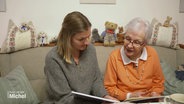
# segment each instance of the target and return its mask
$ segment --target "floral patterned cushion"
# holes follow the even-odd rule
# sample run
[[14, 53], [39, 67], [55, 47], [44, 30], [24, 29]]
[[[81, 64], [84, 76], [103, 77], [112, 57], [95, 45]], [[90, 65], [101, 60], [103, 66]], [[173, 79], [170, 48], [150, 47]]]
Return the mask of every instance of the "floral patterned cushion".
[[169, 27], [164, 27], [163, 24], [156, 19], [154, 18], [152, 21], [151, 26], [152, 24], [152, 36], [149, 42], [149, 44], [154, 45], [166, 47], [173, 48], [177, 48], [178, 40], [178, 25], [177, 23], [173, 23], [168, 26]]
[[8, 31], [8, 33], [5, 41], [4, 41], [2, 46], [1, 49], [0, 53], [9, 53], [24, 49], [30, 48], [37, 47], [37, 43], [35, 31], [34, 26], [33, 27], [32, 22], [29, 22], [25, 27], [25, 24], [20, 26], [20, 28], [15, 25], [12, 20], [9, 20]]

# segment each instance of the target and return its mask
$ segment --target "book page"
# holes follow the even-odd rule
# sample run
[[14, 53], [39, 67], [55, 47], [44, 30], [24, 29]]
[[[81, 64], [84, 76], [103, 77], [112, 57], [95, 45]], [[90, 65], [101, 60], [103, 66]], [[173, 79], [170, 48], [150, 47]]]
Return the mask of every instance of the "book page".
[[115, 103], [119, 102], [120, 101], [109, 99], [108, 99], [100, 97], [90, 95], [78, 92], [73, 91], [70, 93], [74, 94], [75, 97], [84, 98], [82, 99], [91, 100], [95, 100], [101, 102]]
[[154, 97], [141, 97], [129, 98], [125, 100], [125, 102], [128, 101], [132, 102], [137, 101], [148, 100], [152, 100], [162, 98], [166, 97], [164, 96], [156, 96]]

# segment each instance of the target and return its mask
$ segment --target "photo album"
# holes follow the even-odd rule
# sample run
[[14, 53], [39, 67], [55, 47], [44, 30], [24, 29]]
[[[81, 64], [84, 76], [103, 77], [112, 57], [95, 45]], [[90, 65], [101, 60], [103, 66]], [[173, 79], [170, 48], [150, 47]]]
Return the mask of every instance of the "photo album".
[[115, 103], [120, 102], [115, 100], [109, 99], [104, 98], [91, 95], [78, 92], [72, 91], [71, 93], [76, 97], [81, 98], [87, 100], [85, 99], [98, 102], [104, 102], [111, 103]]
[[133, 98], [129, 98], [123, 101], [126, 102], [151, 102], [149, 101], [154, 102], [156, 102], [161, 99], [162, 99], [166, 96], [157, 96], [153, 97], [139, 97]]
[[[103, 102], [112, 103], [116, 103], [120, 102], [115, 100], [99, 97], [91, 95], [78, 92], [73, 91], [71, 92], [75, 97], [80, 98], [87, 100], [93, 101], [94, 103], [94, 101], [97, 102]], [[131, 102], [135, 103], [140, 102], [157, 102], [159, 100], [164, 98], [166, 96], [157, 96], [153, 97], [145, 97], [133, 98], [129, 98], [121, 102]]]

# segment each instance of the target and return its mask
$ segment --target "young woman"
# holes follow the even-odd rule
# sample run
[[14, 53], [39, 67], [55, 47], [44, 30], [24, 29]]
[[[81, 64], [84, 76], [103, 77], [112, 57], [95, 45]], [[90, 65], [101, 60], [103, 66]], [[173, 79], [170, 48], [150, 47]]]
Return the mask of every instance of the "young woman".
[[67, 14], [63, 21], [61, 30], [59, 34], [58, 39], [57, 46], [52, 49], [48, 54], [46, 57], [45, 64], [45, 68], [44, 68], [47, 79], [48, 85], [48, 100], [44, 103], [59, 104], [89, 104], [94, 103], [84, 99], [78, 99], [74, 97], [71, 93], [71, 91], [75, 91], [79, 92], [96, 96], [103, 97], [111, 99], [116, 99], [111, 97], [107, 94], [107, 93], [103, 85], [103, 83], [100, 71], [98, 65], [97, 61], [95, 48], [90, 44], [89, 40], [91, 33], [91, 24], [87, 18], [86, 16], [79, 12], [72, 12], [68, 14]]

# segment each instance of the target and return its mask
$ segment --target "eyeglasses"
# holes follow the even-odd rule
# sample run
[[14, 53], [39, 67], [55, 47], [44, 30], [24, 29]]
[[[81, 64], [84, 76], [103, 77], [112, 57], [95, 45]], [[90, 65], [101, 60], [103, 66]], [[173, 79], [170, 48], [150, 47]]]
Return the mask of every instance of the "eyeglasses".
[[124, 41], [125, 39], [125, 42], [129, 44], [129, 43], [133, 43], [131, 44], [135, 47], [139, 47], [143, 45], [145, 43], [138, 40], [130, 40], [132, 39], [128, 36], [125, 36]]

